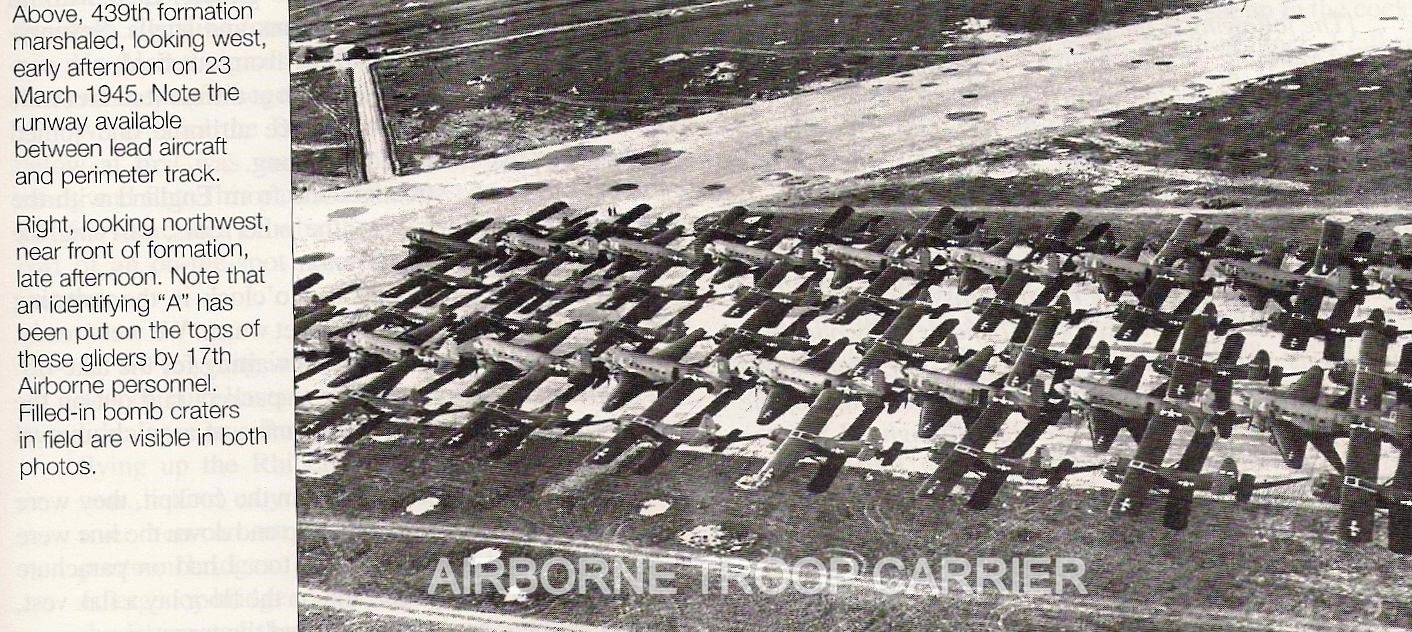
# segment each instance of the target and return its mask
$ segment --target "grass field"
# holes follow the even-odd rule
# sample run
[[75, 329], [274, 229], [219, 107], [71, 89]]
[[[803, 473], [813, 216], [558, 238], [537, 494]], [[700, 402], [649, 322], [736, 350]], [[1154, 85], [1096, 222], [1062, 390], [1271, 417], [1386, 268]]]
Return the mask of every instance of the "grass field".
[[[514, 3], [479, 0], [425, 0], [393, 6], [367, 0], [297, 0], [291, 3], [291, 39], [295, 41], [358, 44], [390, 52], [412, 51], [500, 37], [542, 29], [652, 11], [679, 9], [707, 2], [687, 0], [637, 0], [633, 2], [604, 2], [589, 0], [532, 0]], [[1064, 0], [1039, 4], [1025, 0], [984, 0], [976, 2], [948, 2], [948, 7], [938, 8], [935, 3], [905, 2], [877, 3], [851, 3], [835, 0], [798, 2], [764, 1], [742, 3], [766, 13], [782, 9], [790, 12], [774, 14], [787, 20], [778, 22], [786, 28], [803, 29], [814, 15], [899, 15], [904, 17], [895, 23], [860, 22], [859, 27], [909, 27], [901, 23], [928, 19], [937, 14], [954, 14], [966, 11], [956, 20], [971, 17], [994, 20], [997, 29], [1059, 33], [1076, 33], [1096, 25], [1123, 25], [1146, 19], [1150, 13], [1201, 6], [1210, 3], [1197, 0]], [[702, 13], [699, 9], [677, 11], [681, 14]], [[800, 6], [797, 13], [788, 6]], [[889, 32], [884, 38], [901, 34]]]
[[523, 0], [515, 2], [488, 0], [420, 0], [394, 4], [367, 0], [297, 0], [290, 3], [291, 41], [358, 44], [386, 52], [404, 52], [507, 36], [545, 28], [594, 21], [625, 14], [645, 12], [697, 4], [691, 0], [635, 0], [631, 2], [606, 2], [591, 0]]
[[344, 187], [355, 183], [361, 167], [357, 150], [358, 136], [353, 108], [351, 81], [345, 69], [320, 69], [291, 75], [291, 116], [292, 156], [295, 193]]
[[[845, 82], [883, 76], [1109, 26], [1120, 26], [1208, 6], [1211, 0], [1148, 0], [1042, 3], [1014, 0], [939, 3], [916, 0], [887, 3], [792, 2], [765, 0], [677, 13], [666, 16], [376, 64], [397, 159], [403, 174], [422, 171], [669, 121]], [[649, 10], [682, 3], [613, 4], [570, 1], [509, 6], [468, 3], [426, 2], [398, 9], [364, 3], [296, 5], [294, 39], [360, 43], [393, 51], [424, 49]], [[296, 161], [296, 170], [313, 176], [346, 177], [340, 156], [315, 155]], [[312, 112], [296, 106], [295, 144], [314, 144], [322, 134], [297, 122]], [[338, 111], [349, 108], [342, 90], [314, 91], [314, 101]]]
[[[857, 81], [951, 61], [1110, 24], [1121, 24], [1152, 17], [1148, 12], [1189, 10], [1205, 3], [1160, 1], [1124, 3], [1103, 13], [1087, 13], [1052, 4], [1048, 13], [1038, 13], [1034, 3], [1009, 0], [961, 3], [910, 2], [889, 3], [764, 2], [711, 9], [666, 20], [617, 25], [378, 65], [399, 156], [405, 171], [418, 171], [434, 155], [433, 166], [442, 166], [659, 123], [782, 96], [843, 81]], [[984, 31], [964, 31], [967, 18], [992, 20]]]
[[304, 605], [299, 608], [299, 629], [314, 632], [379, 632], [387, 630], [397, 630], [401, 632], [456, 632], [464, 630], [463, 626], [446, 623], [415, 622], [392, 616], [378, 616], [359, 613], [352, 614], [328, 607]]
[[[962, 557], [1071, 556], [1085, 560], [1089, 599], [1147, 603], [1129, 614], [1215, 610], [1373, 624], [1412, 625], [1406, 606], [1412, 599], [1405, 561], [1377, 546], [1353, 547], [1326, 536], [1336, 525], [1336, 513], [1265, 505], [1243, 505], [1199, 500], [1188, 531], [1172, 533], [1146, 520], [1116, 520], [1106, 515], [1106, 492], [1071, 490], [1029, 492], [1007, 486], [992, 511], [971, 512], [953, 501], [917, 501], [912, 495], [919, 481], [863, 470], [847, 470], [828, 493], [813, 497], [802, 491], [803, 473], [772, 488], [749, 493], [734, 489], [732, 480], [759, 467], [758, 459], [680, 452], [653, 476], [608, 475], [569, 495], [543, 496], [544, 489], [565, 477], [594, 444], [537, 437], [506, 461], [492, 463], [433, 447], [445, 429], [408, 427], [399, 441], [363, 443], [353, 449], [338, 471], [324, 478], [299, 480], [299, 515], [483, 528], [688, 551], [677, 534], [704, 525], [720, 525], [724, 542], [710, 552], [747, 558], [843, 555], [863, 560]], [[716, 620], [725, 628], [817, 629], [821, 621], [850, 629], [917, 629], [919, 622], [945, 620], [976, 628], [1017, 607], [1020, 621], [1043, 622], [1050, 616], [1012, 597], [954, 600], [845, 590], [839, 597], [764, 596], [600, 597], [532, 595], [526, 602], [507, 602], [496, 596], [427, 596], [426, 589], [437, 559], [468, 557], [486, 545], [462, 541], [349, 534], [304, 529], [300, 536], [300, 582], [307, 586], [499, 612], [656, 630], [691, 629], [691, 621]], [[413, 518], [405, 508], [426, 496], [441, 500], [435, 510]], [[671, 504], [663, 514], [646, 518], [637, 513], [647, 499]], [[553, 553], [501, 546], [504, 558], [519, 555], [542, 558]], [[1212, 625], [1175, 623], [1160, 629], [1213, 629]], [[1111, 614], [1096, 623], [1131, 630]]]
[[1104, 126], [1068, 136], [999, 144], [957, 154], [949, 154], [795, 195], [791, 203], [878, 205], [1052, 205], [1097, 206], [1192, 205], [1217, 197], [1247, 206], [1314, 204], [1323, 205], [1397, 204], [1409, 200], [1406, 171], [1409, 160], [1408, 77], [1412, 70], [1412, 50], [1389, 50], [1343, 59], [1252, 82], [1233, 94], [1213, 95], [1194, 85], [1192, 96], [1107, 115]]

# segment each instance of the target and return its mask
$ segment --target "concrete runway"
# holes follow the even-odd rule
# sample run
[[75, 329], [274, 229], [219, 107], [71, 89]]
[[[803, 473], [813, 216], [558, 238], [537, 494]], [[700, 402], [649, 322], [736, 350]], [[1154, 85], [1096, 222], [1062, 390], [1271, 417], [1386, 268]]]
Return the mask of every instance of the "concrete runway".
[[[1262, 480], [1312, 475], [1332, 468], [1311, 449], [1302, 471], [1288, 470], [1265, 434], [1241, 424], [1230, 439], [1217, 441], [1207, 462], [1210, 470], [1226, 456], [1235, 458], [1242, 472], [1253, 473]], [[1137, 446], [1124, 432], [1107, 455], [1092, 451], [1088, 429], [1082, 422], [1051, 428], [1040, 441], [1056, 459], [1071, 458], [1080, 465], [1104, 463], [1113, 455], [1131, 455]], [[956, 334], [964, 350], [990, 345], [1002, 350], [1016, 326], [1008, 322], [992, 333], [971, 332], [977, 316], [969, 310], [921, 320], [904, 342], [917, 345], [945, 319], [958, 319]], [[1248, 340], [1241, 358], [1250, 359], [1259, 348], [1270, 352], [1273, 364], [1295, 371], [1305, 369], [1323, 355], [1322, 342], [1314, 339], [1306, 352], [1278, 349], [1279, 335], [1258, 326], [1241, 330]], [[300, 439], [308, 476], [330, 471], [341, 459], [339, 440], [361, 422], [352, 418], [314, 437]], [[933, 441], [916, 437], [919, 409], [909, 404], [894, 412], [880, 415], [874, 425], [881, 430], [887, 442], [900, 441], [909, 449], [928, 447]], [[764, 431], [755, 421], [766, 391], [750, 390], [715, 415], [725, 431], [737, 429], [750, 436]], [[606, 386], [584, 392], [569, 403], [573, 416], [590, 415], [599, 420], [642, 411], [656, 396], [640, 395], [615, 414], [601, 410], [611, 388]], [[816, 340], [862, 339], [881, 317], [868, 313], [849, 325], [832, 324], [818, 318], [809, 329]], [[1308, 483], [1259, 492], [1257, 500], [1329, 510], [1336, 506], [1313, 501]], [[734, 298], [727, 296], [710, 301], [685, 324], [711, 332], [740, 322], [722, 315]], [[572, 319], [587, 323], [610, 321], [627, 308], [606, 312], [595, 307], [603, 295], [576, 302], [554, 316], [555, 324]], [[1261, 319], [1276, 307], [1272, 304], [1262, 314], [1240, 301], [1234, 291], [1220, 289], [1213, 299], [1222, 316], [1241, 322]], [[884, 469], [889, 475], [917, 479], [935, 468], [924, 453], [904, 456]], [[960, 296], [951, 280], [930, 289], [933, 304], [967, 305], [994, 292], [987, 286], [968, 296]], [[1086, 282], [1069, 290], [1074, 308], [1096, 313], [1112, 309]], [[824, 429], [826, 436], [843, 432], [863, 409], [859, 402], [843, 404]], [[534, 392], [526, 403], [526, 410], [541, 407], [568, 387], [565, 379], [555, 377]], [[1155, 357], [1151, 347], [1159, 333], [1150, 330], [1139, 342], [1115, 344], [1115, 355], [1131, 358], [1140, 354]], [[679, 422], [701, 409], [714, 397], [701, 389], [685, 400], [666, 421]], [[767, 459], [775, 448], [769, 441], [759, 440], [729, 447], [727, 453]], [[457, 395], [474, 376], [451, 382], [429, 396], [436, 401], [451, 401], [459, 408], [468, 402]], [[1065, 487], [1104, 489], [1115, 486], [1096, 471], [1067, 478]], [[1387, 296], [1373, 296], [1354, 313], [1359, 320], [1374, 308], [1383, 308], [1396, 322], [1399, 314]], [[436, 379], [431, 370], [417, 369], [393, 394], [401, 396]], [[1111, 340], [1119, 323], [1110, 317], [1100, 316], [1084, 321], [1098, 328], [1094, 340]], [[335, 367], [300, 384], [298, 391], [338, 392], [323, 384], [341, 370]], [[992, 450], [1004, 446], [1025, 426], [1016, 412], [992, 444]], [[556, 352], [562, 355], [592, 341], [594, 329], [576, 331]], [[602, 441], [615, 430], [611, 425], [596, 425], [581, 431], [574, 440]], [[848, 348], [834, 364], [831, 371], [842, 374], [862, 359], [856, 348]], [[802, 418], [808, 406], [799, 405], [790, 410], [774, 424], [792, 428]], [[958, 418], [951, 420], [936, 437], [957, 441], [965, 429]], [[1179, 428], [1168, 459], [1175, 460], [1191, 437], [1190, 428]], [[1381, 461], [1383, 478], [1390, 477], [1397, 462], [1396, 449], [1388, 444]], [[678, 302], [644, 324], [653, 327], [662, 325], [687, 303]], [[981, 380], [991, 381], [1008, 371], [1010, 366], [995, 358]], [[684, 361], [700, 363], [715, 347], [707, 342], [697, 345]], [[1062, 349], [1079, 327], [1061, 326], [1053, 346]], [[658, 280], [657, 285], [673, 285], [689, 273], [677, 267]], [[1150, 368], [1139, 390], [1149, 391], [1166, 378]], [[903, 278], [886, 295], [895, 298], [905, 294], [916, 282]], [[435, 418], [431, 424], [457, 426], [464, 422], [458, 414]], [[779, 286], [787, 291], [802, 282], [807, 275], [794, 272]], [[714, 288], [722, 293], [749, 283], [749, 277], [741, 277]], [[734, 358], [730, 364], [737, 374], [754, 356], [747, 353]], [[888, 362], [882, 368], [889, 381], [900, 377], [900, 365]], [[1039, 284], [1031, 284], [1019, 299], [1028, 304], [1040, 291]], [[1207, 358], [1214, 358], [1222, 346], [1219, 337], [1207, 343]], [[793, 363], [805, 359], [805, 352], [785, 352], [779, 358]], [[511, 387], [507, 383], [479, 396], [490, 400]], [[565, 278], [580, 266], [567, 266], [550, 276], [555, 279]], [[829, 295], [861, 289], [867, 281], [858, 281]], [[765, 331], [774, 334], [805, 309], [795, 309], [782, 325]], [[1179, 304], [1185, 293], [1177, 289], [1166, 305]], [[878, 469], [878, 462], [850, 462], [850, 465]], [[952, 365], [928, 363], [929, 370], [949, 370]], [[471, 313], [479, 303], [471, 303], [461, 313]], [[1346, 440], [1336, 442], [1341, 453], [1346, 450]], [[1026, 252], [1022, 247], [1011, 256], [1022, 257]], [[316, 410], [327, 404], [316, 403], [307, 410]], [[1357, 352], [1353, 342], [1347, 357]], [[397, 433], [390, 427], [380, 434]]]
[[355, 104], [362, 145], [365, 153], [363, 161], [367, 180], [377, 182], [395, 177], [394, 157], [390, 145], [382, 110], [382, 101], [379, 96], [379, 86], [370, 64], [366, 62], [355, 62], [352, 66], [353, 88], [355, 92]]
[[[1031, 134], [1053, 134], [1091, 124], [1100, 115], [1186, 93], [1243, 81], [1407, 41], [1412, 4], [1383, 0], [1340, 6], [1308, 0], [1284, 0], [1223, 7], [976, 58], [892, 77], [842, 86], [576, 143], [599, 150], [549, 148], [302, 198], [295, 202], [296, 256], [324, 254], [325, 260], [295, 266], [298, 276], [317, 271], [326, 277], [319, 290], [359, 281], [364, 288], [339, 303], [354, 309], [382, 302], [370, 296], [404, 276], [388, 267], [401, 256], [402, 233], [413, 226], [447, 229], [478, 217], [520, 215], [562, 199], [583, 210], [648, 202], [660, 212], [682, 212], [686, 221], [705, 213], [777, 196], [800, 184], [838, 180], [932, 156]], [[1242, 467], [1260, 475], [1288, 476], [1274, 450], [1249, 430], [1233, 441], [1218, 443], [1212, 462], [1228, 453], [1239, 455]], [[1104, 458], [1086, 451], [1087, 430], [1076, 427], [1053, 430], [1042, 442], [1082, 463]], [[916, 410], [910, 407], [878, 420], [886, 435], [915, 447]], [[718, 417], [755, 433], [752, 413], [759, 397], [748, 394]], [[621, 163], [616, 159], [656, 148], [685, 152], [671, 161], [648, 165]], [[871, 315], [848, 327], [818, 326], [816, 336], [858, 338], [878, 318]], [[496, 199], [471, 199], [476, 191], [531, 182], [547, 183], [546, 187]], [[689, 323], [710, 328], [719, 324], [723, 304], [709, 306]], [[574, 411], [593, 414], [606, 390], [599, 389], [575, 400]], [[992, 335], [963, 338], [965, 348], [1004, 341], [1010, 326]], [[898, 461], [898, 474], [930, 468], [921, 454]], [[1303, 368], [1318, 351], [1317, 341], [1307, 354], [1275, 361], [1295, 369]], [[1217, 294], [1223, 312], [1244, 319], [1231, 297]], [[1252, 337], [1247, 352], [1275, 345], [1268, 333]], [[840, 411], [828, 432], [837, 432], [855, 410], [852, 404]], [[612, 317], [576, 306], [561, 317]], [[1098, 298], [1074, 291], [1075, 307], [1087, 307]], [[407, 380], [399, 393], [430, 380], [419, 372]], [[939, 321], [925, 320], [909, 343], [922, 337]], [[1112, 319], [1099, 318], [1099, 340], [1112, 331]], [[640, 185], [635, 191], [611, 192], [608, 188], [621, 182]], [[680, 408], [688, 412], [705, 402], [700, 392]], [[551, 385], [528, 403], [535, 406], [558, 390]], [[752, 454], [769, 448], [760, 442], [738, 448]], [[967, 332], [974, 315], [962, 312], [960, 332]], [[1126, 434], [1112, 453], [1131, 453]], [[859, 358], [852, 350], [836, 366], [842, 369]], [[799, 406], [780, 422], [790, 424], [804, 411]], [[1078, 485], [1107, 485], [1101, 481], [1074, 480]], [[1310, 455], [1309, 466], [1322, 466], [1321, 457]], [[959, 433], [959, 423], [952, 422], [945, 434]], [[1065, 330], [1057, 337], [1062, 344], [1073, 334]], [[460, 389], [453, 383], [437, 399]], [[301, 393], [320, 384], [300, 384]], [[703, 344], [688, 361], [707, 351]], [[907, 290], [904, 281], [890, 295]], [[583, 342], [575, 336], [564, 348]], [[936, 300], [961, 300], [948, 294]]]
[[[1090, 125], [1104, 114], [1181, 95], [1203, 92], [1321, 62], [1409, 42], [1412, 5], [1398, 0], [1372, 0], [1347, 4], [1300, 0], [1267, 0], [1211, 9], [1003, 52], [591, 139], [566, 147], [552, 147], [297, 199], [294, 204], [295, 256], [321, 252], [332, 256], [323, 262], [296, 266], [296, 273], [321, 272], [332, 282], [362, 282], [376, 288], [395, 279], [387, 265], [397, 254], [402, 232], [415, 225], [444, 229], [482, 216], [515, 216], [563, 199], [578, 208], [597, 209], [647, 202], [663, 212], [682, 212], [687, 219], [707, 212], [776, 197], [802, 185], [839, 180], [937, 155], [1030, 135], [1052, 135]], [[669, 161], [646, 166], [617, 160], [652, 148], [685, 152]], [[547, 185], [498, 199], [472, 199], [476, 192], [530, 183]], [[621, 183], [637, 185], [632, 191], [609, 191]]]

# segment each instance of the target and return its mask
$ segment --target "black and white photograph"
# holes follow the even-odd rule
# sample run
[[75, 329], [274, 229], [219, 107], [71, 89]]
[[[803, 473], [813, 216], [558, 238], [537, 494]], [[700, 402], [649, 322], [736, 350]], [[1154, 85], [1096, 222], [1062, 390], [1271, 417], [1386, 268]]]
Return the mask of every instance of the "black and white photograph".
[[1402, 0], [527, 0], [291, 0], [289, 26], [298, 626], [301, 631], [604, 630], [1169, 630], [1173, 631], [1412, 629], [1412, 107], [1412, 3]]

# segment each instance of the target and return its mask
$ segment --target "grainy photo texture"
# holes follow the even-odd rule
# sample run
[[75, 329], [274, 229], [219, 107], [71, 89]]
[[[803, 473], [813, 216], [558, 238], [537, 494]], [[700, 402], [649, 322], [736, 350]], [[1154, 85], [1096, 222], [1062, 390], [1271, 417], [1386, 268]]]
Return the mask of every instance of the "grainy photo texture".
[[516, 2], [335, 0], [291, 3], [296, 322], [300, 621], [305, 630], [1269, 630], [1395, 629], [1412, 625], [1412, 213], [1409, 209], [1409, 3], [1392, 0], [1025, 0]]

